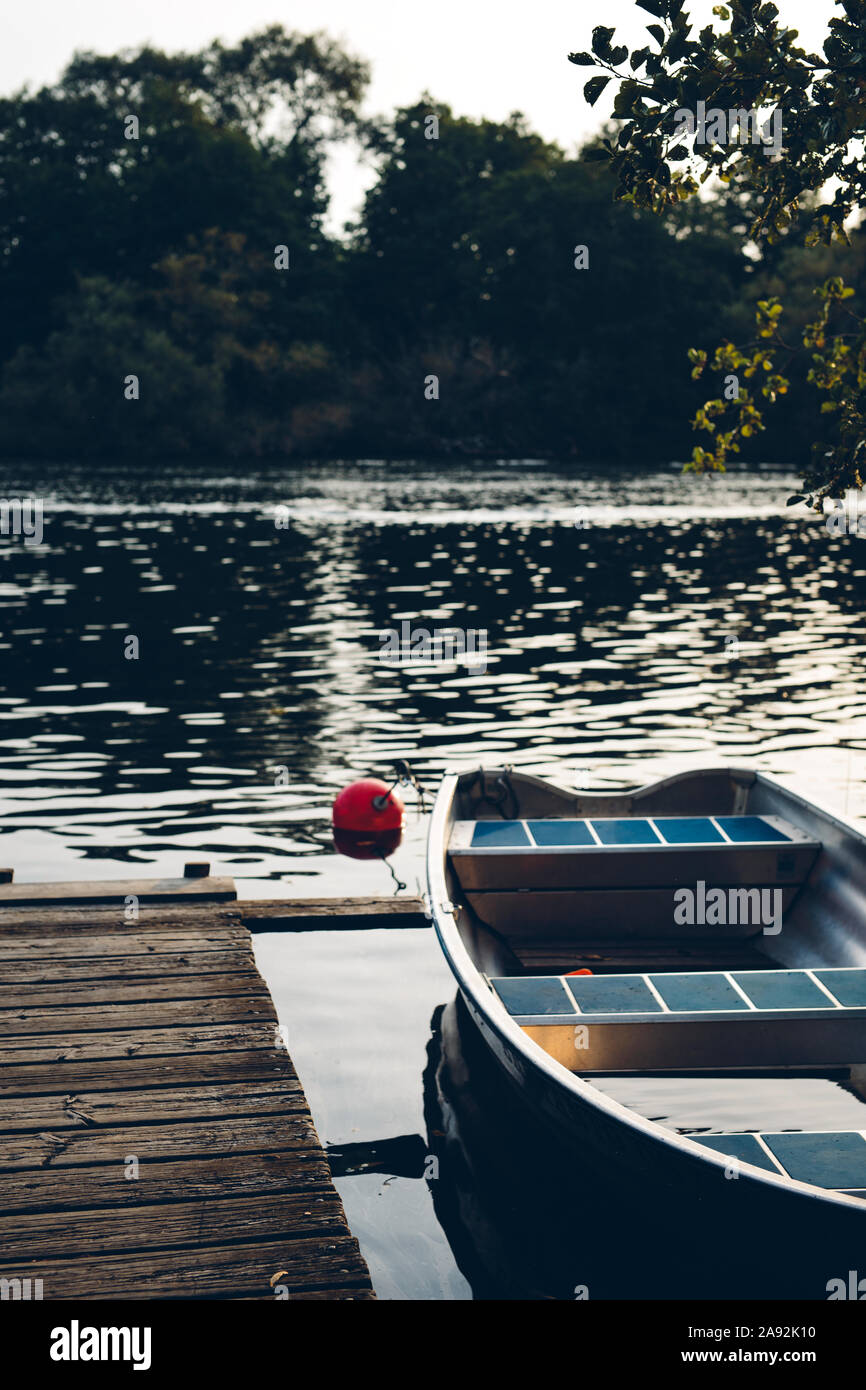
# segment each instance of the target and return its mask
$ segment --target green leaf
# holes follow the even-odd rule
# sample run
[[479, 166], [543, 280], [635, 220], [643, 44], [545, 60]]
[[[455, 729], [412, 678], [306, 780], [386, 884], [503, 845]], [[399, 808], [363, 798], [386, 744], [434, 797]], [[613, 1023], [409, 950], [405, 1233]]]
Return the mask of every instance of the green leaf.
[[665, 55], [669, 63], [676, 62], [684, 56], [687, 51], [689, 46], [686, 34], [681, 30], [676, 30], [667, 42], [665, 49]]
[[604, 89], [611, 79], [610, 76], [599, 76], [592, 79], [585, 84], [584, 89], [584, 95], [585, 99], [590, 106], [593, 106]]
[[582, 66], [596, 66], [596, 59], [592, 54], [585, 52], [569, 53], [568, 58], [569, 62]]
[[664, 18], [667, 13], [667, 0], [636, 0], [636, 4], [659, 18]]
[[795, 505], [807, 501], [805, 494], [795, 494], [787, 499], [786, 506]]
[[635, 99], [639, 100], [640, 89], [635, 82], [626, 81], [620, 88], [616, 95], [613, 110], [615, 116], [625, 117], [632, 114]]
[[623, 45], [611, 49], [609, 56], [609, 62], [614, 66], [619, 66], [625, 59], [629, 53], [627, 45]]
[[593, 52], [606, 60], [610, 54], [610, 42], [615, 32], [615, 27], [597, 26], [593, 29], [591, 46]]
[[665, 31], [661, 25], [650, 24], [652, 25], [647, 25], [648, 32], [654, 37], [661, 47], [664, 46], [666, 39]]

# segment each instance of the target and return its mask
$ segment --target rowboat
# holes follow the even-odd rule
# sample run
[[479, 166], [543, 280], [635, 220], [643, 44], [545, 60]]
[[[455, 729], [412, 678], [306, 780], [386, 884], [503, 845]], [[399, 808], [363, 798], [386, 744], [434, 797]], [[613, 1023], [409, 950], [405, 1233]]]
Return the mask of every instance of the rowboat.
[[[637, 1197], [659, 1243], [682, 1225], [683, 1210], [698, 1213], [706, 1242], [717, 1241], [723, 1288], [763, 1296], [848, 1297], [866, 1232], [866, 1110], [857, 1128], [682, 1133], [638, 1113], [602, 1088], [605, 1079], [618, 1076], [831, 1078], [866, 1099], [866, 837], [853, 823], [798, 795], [767, 774], [740, 767], [693, 770], [626, 792], [578, 792], [502, 767], [445, 777], [434, 805], [428, 838], [427, 907], [459, 989], [459, 1007], [472, 1043], [546, 1172], [590, 1183]], [[561, 1199], [574, 1207], [574, 1185]]]

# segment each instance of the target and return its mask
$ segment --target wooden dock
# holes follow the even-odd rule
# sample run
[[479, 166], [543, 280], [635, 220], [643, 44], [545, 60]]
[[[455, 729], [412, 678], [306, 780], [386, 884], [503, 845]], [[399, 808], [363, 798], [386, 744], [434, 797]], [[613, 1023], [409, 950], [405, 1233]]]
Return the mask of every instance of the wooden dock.
[[[273, 1002], [254, 962], [249, 927], [300, 930], [325, 924], [323, 904], [238, 903], [231, 879], [194, 878], [79, 884], [0, 884], [0, 1295], [55, 1299], [171, 1299], [184, 1298], [357, 1300], [374, 1298], [369, 1273], [346, 1219], [298, 1077], [281, 1041]], [[415, 903], [367, 905], [365, 925], [423, 924]]]

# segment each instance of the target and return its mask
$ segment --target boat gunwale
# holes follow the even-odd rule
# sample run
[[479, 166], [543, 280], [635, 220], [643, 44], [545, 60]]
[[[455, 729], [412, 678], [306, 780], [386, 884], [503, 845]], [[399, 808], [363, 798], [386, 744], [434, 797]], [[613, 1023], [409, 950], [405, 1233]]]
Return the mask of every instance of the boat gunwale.
[[[653, 1141], [719, 1170], [722, 1175], [730, 1166], [731, 1158], [642, 1115], [599, 1090], [594, 1084], [557, 1063], [511, 1018], [487, 985], [461, 937], [444, 873], [448, 851], [446, 837], [460, 780], [472, 771], [444, 774], [432, 811], [427, 844], [427, 878], [429, 910], [440, 945], [462, 993], [502, 1043], [520, 1053], [531, 1068], [541, 1072], [564, 1093], [591, 1106]], [[750, 788], [760, 781], [811, 813], [817, 812], [834, 823], [836, 827], [866, 843], [863, 831], [851, 820], [789, 789], [774, 775], [738, 766], [720, 764], [680, 772], [636, 788], [600, 793], [568, 790], [544, 779], [509, 768], [509, 776], [572, 801], [587, 796], [616, 800], [635, 799], [674, 784], [703, 776], [725, 774], [733, 782], [747, 778]], [[864, 1199], [761, 1168], [738, 1158], [738, 1170], [754, 1182], [782, 1190], [799, 1192], [809, 1198], [863, 1213]], [[485, 768], [486, 774], [506, 771], [501, 768]]]

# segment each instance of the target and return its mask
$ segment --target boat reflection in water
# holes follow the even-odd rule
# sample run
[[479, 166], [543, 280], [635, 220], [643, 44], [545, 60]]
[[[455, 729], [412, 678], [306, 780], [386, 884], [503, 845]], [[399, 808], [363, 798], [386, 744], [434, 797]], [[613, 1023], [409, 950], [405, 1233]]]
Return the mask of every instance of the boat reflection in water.
[[827, 1299], [831, 1280], [849, 1282], [849, 1270], [866, 1270], [859, 1223], [790, 1223], [783, 1207], [774, 1223], [764, 1200], [757, 1208], [753, 1192], [736, 1178], [721, 1179], [717, 1199], [671, 1186], [663, 1173], [635, 1172], [613, 1151], [600, 1163], [596, 1146], [561, 1140], [540, 1127], [539, 1117], [493, 1061], [460, 995], [433, 1016], [424, 1089], [429, 1151], [438, 1161], [430, 1186], [435, 1209], [459, 1265], [478, 1299]]

